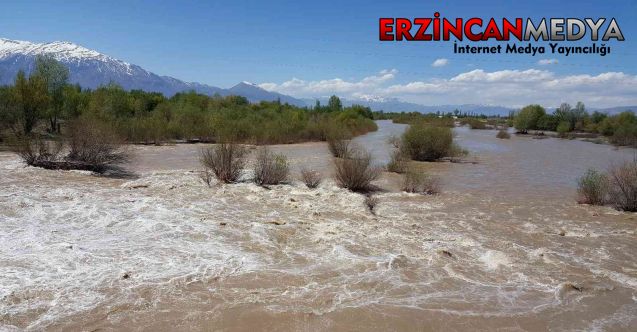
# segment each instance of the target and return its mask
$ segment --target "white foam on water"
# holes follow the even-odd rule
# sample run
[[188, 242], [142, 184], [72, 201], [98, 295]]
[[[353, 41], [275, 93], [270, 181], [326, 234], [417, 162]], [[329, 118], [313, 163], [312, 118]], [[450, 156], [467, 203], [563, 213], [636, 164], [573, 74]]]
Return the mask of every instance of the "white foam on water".
[[502, 266], [508, 266], [511, 264], [510, 260], [508, 256], [502, 252], [494, 250], [488, 250], [478, 258], [488, 269], [494, 270]]
[[[0, 205], [0, 319], [21, 315], [28, 316], [28, 329], [46, 329], [50, 324], [103, 307], [142, 303], [141, 289], [151, 290], [153, 301], [183, 303], [209, 297], [221, 302], [214, 311], [252, 303], [276, 312], [299, 312], [320, 315], [349, 308], [361, 308], [375, 304], [472, 316], [494, 317], [539, 314], [544, 310], [561, 310], [562, 302], [555, 298], [555, 289], [572, 270], [590, 277], [596, 273], [634, 290], [635, 282], [631, 276], [604, 268], [594, 273], [590, 271], [602, 261], [616, 259], [616, 248], [602, 241], [608, 232], [602, 229], [594, 232], [600, 237], [564, 236], [538, 231], [549, 229], [547, 220], [531, 217], [506, 206], [502, 217], [490, 213], [490, 201], [473, 200], [474, 206], [467, 208], [461, 203], [472, 196], [458, 193], [429, 196], [399, 193], [376, 193], [378, 204], [373, 215], [364, 204], [364, 195], [351, 193], [327, 179], [314, 191], [297, 182], [265, 189], [250, 183], [206, 186], [195, 172], [183, 170], [142, 173], [137, 180], [126, 181], [101, 178], [78, 172], [60, 172], [21, 167], [15, 159], [0, 155], [1, 180]], [[585, 227], [561, 217], [553, 228], [565, 227], [583, 235]], [[201, 291], [184, 288], [193, 283], [201, 283]], [[624, 233], [615, 235], [623, 240], [632, 235]], [[593, 253], [597, 258], [580, 257]], [[572, 293], [577, 300], [583, 295]]]

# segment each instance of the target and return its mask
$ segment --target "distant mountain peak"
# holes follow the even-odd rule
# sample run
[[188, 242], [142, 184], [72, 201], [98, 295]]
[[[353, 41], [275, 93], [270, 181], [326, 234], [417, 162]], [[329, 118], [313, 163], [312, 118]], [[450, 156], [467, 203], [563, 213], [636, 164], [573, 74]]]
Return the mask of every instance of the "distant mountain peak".
[[50, 55], [60, 61], [96, 60], [105, 61], [114, 61], [126, 66], [131, 65], [123, 61], [114, 59], [101, 53], [78, 45], [67, 41], [58, 41], [47, 43], [35, 43], [27, 41], [4, 39], [6, 38], [0, 38], [0, 59], [10, 56], [14, 54], [19, 54], [32, 56], [41, 55]]
[[245, 85], [253, 87], [260, 88], [257, 84], [251, 82], [245, 81], [243, 81], [239, 83], [235, 86], [244, 85]]

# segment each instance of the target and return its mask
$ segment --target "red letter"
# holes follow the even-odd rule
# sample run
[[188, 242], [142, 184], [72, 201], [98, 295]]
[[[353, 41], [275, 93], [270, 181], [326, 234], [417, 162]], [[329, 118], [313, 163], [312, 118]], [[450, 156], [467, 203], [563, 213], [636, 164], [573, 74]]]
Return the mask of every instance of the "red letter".
[[459, 41], [463, 41], [462, 27], [463, 18], [457, 18], [456, 21], [456, 26], [454, 26], [445, 18], [443, 18], [443, 40], [448, 41], [450, 40], [450, 33], [452, 33]]
[[482, 37], [482, 32], [477, 34], [474, 34], [471, 29], [473, 25], [477, 25], [481, 27], [482, 25], [482, 19], [478, 18], [470, 18], [466, 23], [464, 27], [464, 30], [465, 34], [469, 40], [474, 41], [479, 41]]
[[502, 40], [502, 36], [496, 23], [494, 18], [491, 18], [491, 19], [488, 24], [483, 35], [482, 40], [487, 40], [490, 38], [494, 38], [497, 40]]
[[433, 22], [433, 36], [434, 40], [439, 41], [440, 39], [440, 21], [439, 16], [441, 15], [437, 12], [435, 12]]
[[393, 30], [393, 26], [394, 20], [393, 18], [380, 18], [379, 23], [379, 40], [382, 41], [393, 41], [394, 39], [394, 35], [392, 34]]
[[416, 33], [414, 39], [414, 40], [423, 41], [428, 41], [432, 40], [432, 38], [431, 34], [425, 34], [425, 32], [427, 28], [431, 22], [431, 18], [415, 18], [413, 23], [420, 25], [420, 27]]
[[509, 33], [513, 34], [517, 39], [521, 41], [522, 39], [522, 22], [523, 22], [522, 18], [516, 18], [515, 21], [516, 23], [514, 27], [506, 18], [503, 18], [503, 40], [507, 41], [510, 40]]
[[403, 36], [404, 36], [406, 40], [410, 41], [414, 39], [410, 33], [411, 27], [411, 22], [409, 19], [403, 18], [396, 18], [395, 23], [396, 21], [396, 40], [403, 40]]

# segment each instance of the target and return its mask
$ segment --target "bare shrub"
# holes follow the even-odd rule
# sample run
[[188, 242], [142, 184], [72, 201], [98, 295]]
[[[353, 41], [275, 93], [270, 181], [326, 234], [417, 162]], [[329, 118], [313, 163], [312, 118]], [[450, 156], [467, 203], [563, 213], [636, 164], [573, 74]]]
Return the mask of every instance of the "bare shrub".
[[320, 173], [316, 171], [305, 169], [307, 168], [302, 168], [301, 171], [301, 179], [305, 184], [308, 188], [312, 189], [317, 188], [322, 181], [322, 178]]
[[590, 168], [578, 181], [578, 203], [582, 204], [601, 205], [605, 204], [609, 189], [609, 180], [607, 175]]
[[627, 211], [637, 211], [637, 161], [627, 162], [621, 165], [613, 167], [609, 170], [610, 192], [610, 203], [620, 210]]
[[27, 165], [40, 167], [43, 164], [56, 162], [59, 160], [59, 156], [63, 148], [63, 143], [60, 141], [46, 141], [39, 138], [21, 137], [10, 142], [10, 149], [15, 153], [19, 155]]
[[259, 185], [276, 185], [286, 181], [289, 174], [289, 167], [286, 156], [281, 154], [275, 154], [269, 151], [268, 147], [262, 147], [258, 153], [254, 169], [254, 182]]
[[387, 171], [397, 173], [404, 173], [407, 167], [407, 162], [408, 162], [403, 153], [399, 150], [394, 150], [390, 156], [390, 160], [386, 166]]
[[397, 149], [401, 149], [401, 138], [397, 136], [393, 135], [388, 138], [387, 143], [391, 145], [395, 148]]
[[351, 149], [350, 145], [350, 141], [351, 135], [346, 129], [338, 127], [334, 127], [327, 132], [326, 138], [329, 150], [332, 155], [337, 158], [343, 158], [349, 154]]
[[381, 174], [381, 169], [372, 164], [372, 158], [370, 153], [366, 151], [361, 151], [357, 149], [353, 149], [345, 158], [334, 158], [335, 170], [335, 178], [339, 186], [355, 192], [368, 192], [372, 190], [371, 182], [378, 179]]
[[131, 158], [128, 152], [124, 150], [123, 141], [110, 126], [99, 122], [95, 120], [83, 119], [74, 121], [70, 126], [68, 143], [69, 147], [69, 153], [65, 159], [71, 163], [82, 164], [96, 172], [102, 173], [126, 162]]
[[200, 175], [199, 175], [203, 182], [209, 187], [211, 187], [213, 174], [210, 170], [207, 168], [200, 172]]
[[334, 157], [339, 158], [343, 158], [347, 156], [350, 152], [350, 140], [344, 139], [328, 138], [327, 142], [329, 151]]
[[414, 170], [410, 170], [405, 173], [403, 180], [402, 190], [406, 192], [413, 193], [419, 193], [428, 195], [432, 195], [440, 193], [441, 187], [439, 179], [435, 177], [429, 175], [423, 172], [419, 172]]
[[371, 213], [375, 215], [375, 208], [377, 205], [379, 201], [377, 197], [371, 195], [367, 195], [365, 198], [364, 203], [370, 212]]
[[497, 138], [502, 139], [510, 139], [511, 136], [510, 135], [507, 130], [503, 129], [500, 129], [496, 135]]
[[218, 180], [225, 183], [233, 183], [238, 181], [245, 166], [245, 162], [247, 151], [244, 147], [233, 143], [223, 143], [207, 149], [202, 149], [200, 153], [200, 162], [205, 168], [213, 172], [213, 173]]

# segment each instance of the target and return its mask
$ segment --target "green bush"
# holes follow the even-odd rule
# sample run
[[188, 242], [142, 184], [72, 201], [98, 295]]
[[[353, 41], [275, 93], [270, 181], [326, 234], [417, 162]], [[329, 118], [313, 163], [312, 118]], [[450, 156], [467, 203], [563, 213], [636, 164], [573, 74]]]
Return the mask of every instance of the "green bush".
[[564, 121], [560, 122], [556, 129], [558, 136], [563, 138], [567, 136], [568, 132], [570, 132], [570, 124], [567, 122]]
[[578, 181], [578, 202], [582, 204], [603, 205], [606, 201], [609, 189], [609, 180], [606, 174], [601, 173], [593, 169], [589, 169]]
[[422, 161], [434, 161], [446, 157], [451, 156], [453, 151], [453, 135], [451, 129], [446, 127], [436, 127], [420, 123], [411, 125], [403, 135], [401, 144], [402, 152], [413, 160]]
[[516, 129], [521, 132], [525, 133], [530, 130], [538, 129], [538, 125], [539, 121], [542, 117], [546, 115], [544, 108], [539, 105], [528, 105], [520, 110], [520, 111], [515, 117], [514, 121]]
[[467, 121], [467, 122], [471, 129], [486, 129], [486, 122], [480, 120], [475, 118], [469, 118]]
[[506, 129], [500, 129], [496, 135], [497, 138], [502, 139], [510, 139], [511, 136], [510, 135]]
[[610, 138], [610, 142], [613, 144], [623, 146], [637, 146], [637, 123], [621, 123], [613, 130], [613, 134]]

